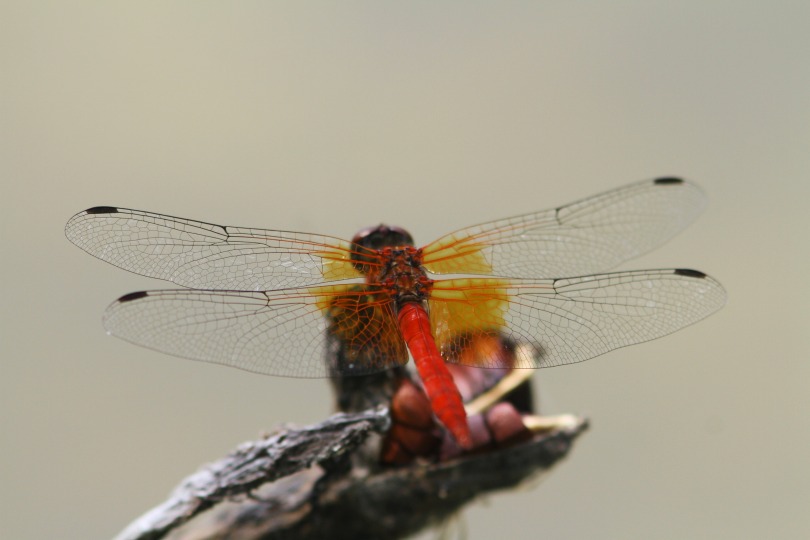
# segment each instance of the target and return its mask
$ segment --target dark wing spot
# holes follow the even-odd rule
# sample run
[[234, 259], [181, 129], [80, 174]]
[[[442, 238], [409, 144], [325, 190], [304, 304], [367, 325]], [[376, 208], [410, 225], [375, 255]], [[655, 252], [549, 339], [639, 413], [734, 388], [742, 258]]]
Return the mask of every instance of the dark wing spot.
[[679, 275], [684, 276], [698, 278], [702, 279], [707, 277], [707, 275], [701, 271], [690, 269], [676, 269], [674, 272], [675, 275]]
[[681, 178], [673, 177], [662, 177], [654, 180], [654, 184], [666, 185], [679, 184], [685, 183]]
[[145, 291], [140, 291], [136, 292], [130, 293], [119, 298], [117, 302], [122, 303], [139, 299], [148, 296], [148, 293]]
[[88, 214], [101, 214], [114, 213], [118, 213], [118, 208], [109, 206], [98, 206], [87, 209], [85, 212]]

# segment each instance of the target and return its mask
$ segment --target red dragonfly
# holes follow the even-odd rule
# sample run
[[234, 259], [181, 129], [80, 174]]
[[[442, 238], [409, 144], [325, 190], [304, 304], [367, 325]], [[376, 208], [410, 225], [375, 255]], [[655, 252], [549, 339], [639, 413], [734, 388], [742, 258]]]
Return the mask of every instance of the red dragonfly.
[[[704, 318], [724, 305], [726, 293], [718, 282], [697, 270], [665, 269], [595, 274], [658, 247], [689, 224], [705, 206], [705, 194], [693, 184], [673, 177], [630, 184], [568, 205], [460, 229], [417, 249], [405, 230], [383, 225], [361, 231], [352, 241], [317, 234], [225, 226], [118, 207], [98, 206], [76, 214], [66, 225], [66, 237], [89, 254], [134, 273], [170, 281], [187, 289], [135, 292], [121, 297], [106, 309], [104, 324], [109, 333], [136, 344], [181, 357], [227, 365], [254, 372], [294, 377], [366, 374], [406, 364], [411, 353], [434, 413], [463, 448], [471, 447], [471, 438], [462, 401], [444, 361], [462, 363], [474, 356], [481, 368], [539, 368], [580, 362], [621, 347], [661, 337]], [[521, 345], [506, 366], [497, 356], [457, 354], [478, 340], [496, 335]], [[326, 355], [334, 350], [335, 337], [346, 350], [338, 364], [325, 362]], [[434, 279], [434, 275], [451, 274], [449, 279]]]

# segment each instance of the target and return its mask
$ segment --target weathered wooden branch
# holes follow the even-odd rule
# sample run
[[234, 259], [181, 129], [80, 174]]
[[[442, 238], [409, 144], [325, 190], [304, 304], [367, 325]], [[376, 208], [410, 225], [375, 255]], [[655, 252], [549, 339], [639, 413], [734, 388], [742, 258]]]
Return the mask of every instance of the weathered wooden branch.
[[258, 488], [316, 466], [325, 471], [337, 471], [345, 468], [345, 462], [360, 445], [373, 433], [383, 433], [391, 423], [386, 409], [358, 414], [337, 414], [317, 425], [300, 429], [286, 429], [261, 440], [244, 443], [223, 459], [207, 465], [183, 481], [173, 492], [167, 501], [140, 517], [117, 536], [117, 540], [143, 540], [160, 538], [202, 512], [223, 501], [242, 495], [249, 495]]
[[[567, 454], [575, 439], [587, 428], [587, 421], [571, 416], [548, 418], [534, 416], [529, 370], [482, 370], [453, 365], [453, 375], [465, 398], [475, 449], [464, 454], [434, 418], [428, 399], [406, 369], [398, 368], [363, 377], [342, 377], [336, 369], [332, 381], [339, 413], [318, 424], [303, 428], [285, 428], [259, 441], [244, 443], [223, 459], [205, 466], [182, 482], [164, 503], [143, 515], [117, 536], [117, 540], [194, 539], [393, 539], [404, 538], [448, 518], [480, 495], [514, 486], [537, 473], [548, 470]], [[482, 354], [510, 354], [512, 350], [495, 339], [496, 348], [482, 348]], [[332, 360], [339, 362], [344, 351], [336, 340]]]
[[569, 417], [563, 422], [551, 423], [528, 441], [508, 448], [486, 451], [445, 462], [413, 464], [396, 468], [373, 466], [361, 451], [372, 436], [386, 432], [390, 423], [388, 409], [381, 409], [353, 414], [337, 414], [317, 425], [300, 429], [286, 429], [259, 441], [245, 443], [220, 461], [208, 465], [182, 482], [167, 501], [139, 518], [118, 536], [118, 540], [227, 538], [296, 539], [403, 538], [449, 517], [478, 496], [492, 491], [511, 487], [541, 471], [546, 471], [566, 455], [574, 441], [587, 427], [586, 421]]

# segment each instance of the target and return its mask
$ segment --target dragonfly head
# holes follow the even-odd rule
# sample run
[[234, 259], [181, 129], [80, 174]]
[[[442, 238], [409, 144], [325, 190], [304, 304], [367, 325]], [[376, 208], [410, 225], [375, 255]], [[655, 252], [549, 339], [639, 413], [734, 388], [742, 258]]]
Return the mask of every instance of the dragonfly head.
[[366, 263], [372, 262], [378, 260], [375, 256], [378, 251], [386, 247], [401, 247], [414, 245], [412, 237], [407, 231], [402, 228], [382, 224], [365, 228], [359, 231], [352, 239], [352, 253], [351, 258], [356, 268], [362, 272], [367, 273]]
[[387, 247], [413, 246], [413, 240], [410, 234], [403, 228], [382, 224], [365, 228], [359, 231], [352, 239], [353, 244], [377, 251], [378, 250]]

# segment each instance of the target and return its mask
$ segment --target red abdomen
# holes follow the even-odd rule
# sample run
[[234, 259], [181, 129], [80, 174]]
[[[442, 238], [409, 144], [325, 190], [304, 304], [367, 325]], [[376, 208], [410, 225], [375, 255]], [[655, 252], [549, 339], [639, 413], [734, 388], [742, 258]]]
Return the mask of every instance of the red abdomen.
[[398, 315], [398, 322], [401, 333], [412, 356], [435, 415], [451, 433], [462, 448], [469, 449], [473, 445], [461, 396], [449, 371], [439, 353], [430, 329], [429, 318], [424, 308], [417, 303], [409, 302], [400, 307]]

